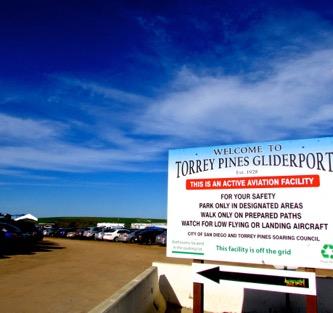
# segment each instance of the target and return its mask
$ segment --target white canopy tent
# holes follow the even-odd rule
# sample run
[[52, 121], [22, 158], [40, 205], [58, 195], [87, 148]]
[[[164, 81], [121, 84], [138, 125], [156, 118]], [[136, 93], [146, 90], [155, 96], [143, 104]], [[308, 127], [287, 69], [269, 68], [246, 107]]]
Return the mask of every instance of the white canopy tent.
[[30, 220], [36, 222], [38, 222], [38, 218], [37, 218], [34, 216], [30, 214], [26, 214], [24, 215], [23, 215], [19, 217], [15, 218], [15, 221], [24, 220]]

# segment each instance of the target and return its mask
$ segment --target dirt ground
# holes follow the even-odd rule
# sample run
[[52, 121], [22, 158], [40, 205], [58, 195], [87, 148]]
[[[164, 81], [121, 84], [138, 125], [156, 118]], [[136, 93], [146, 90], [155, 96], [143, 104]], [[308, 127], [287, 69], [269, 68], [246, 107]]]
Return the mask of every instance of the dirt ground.
[[[46, 238], [34, 251], [17, 253], [0, 258], [0, 312], [13, 313], [80, 313], [87, 312], [145, 270], [150, 267], [153, 261], [158, 261], [172, 263], [185, 263], [190, 264], [192, 260], [175, 259], [166, 257], [166, 248], [158, 246], [149, 246], [118, 243]], [[317, 275], [332, 277], [333, 271], [317, 270]], [[191, 311], [182, 309], [182, 313]]]
[[71, 313], [86, 312], [108, 297], [150, 266], [153, 261], [159, 261], [173, 263], [185, 263], [179, 259], [167, 258], [165, 248], [158, 246], [148, 246], [119, 243], [87, 241], [47, 238], [31, 253], [15, 254], [0, 258], [0, 312], [16, 313]]

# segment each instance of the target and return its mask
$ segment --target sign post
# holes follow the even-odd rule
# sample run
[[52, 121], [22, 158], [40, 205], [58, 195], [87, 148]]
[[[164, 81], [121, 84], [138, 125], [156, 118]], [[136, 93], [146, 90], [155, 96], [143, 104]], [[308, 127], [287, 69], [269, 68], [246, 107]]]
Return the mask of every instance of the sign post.
[[[318, 313], [317, 296], [318, 295], [307, 295], [306, 298], [306, 313]], [[306, 269], [306, 271], [311, 273], [315, 273], [315, 269]]]
[[308, 295], [307, 297], [306, 304], [306, 313], [318, 313], [317, 307], [318, 309], [317, 302], [317, 296]]
[[[199, 282], [193, 282], [193, 313], [204, 313], [204, 284]], [[193, 262], [194, 263], [201, 263], [202, 265], [203, 261], [202, 260], [198, 260], [194, 259]]]

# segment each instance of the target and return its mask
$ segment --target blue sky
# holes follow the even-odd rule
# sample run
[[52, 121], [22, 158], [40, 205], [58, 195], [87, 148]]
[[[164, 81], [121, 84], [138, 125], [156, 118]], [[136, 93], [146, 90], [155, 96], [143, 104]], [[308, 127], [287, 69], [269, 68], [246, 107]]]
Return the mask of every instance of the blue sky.
[[17, 1], [13, 0], [0, 3], [0, 212], [20, 213], [29, 212], [39, 216], [91, 216], [166, 217], [167, 195], [167, 155], [169, 149], [260, 141], [320, 137], [333, 135], [333, 5], [328, 1], [103, 1], [75, 1], [69, 0]]

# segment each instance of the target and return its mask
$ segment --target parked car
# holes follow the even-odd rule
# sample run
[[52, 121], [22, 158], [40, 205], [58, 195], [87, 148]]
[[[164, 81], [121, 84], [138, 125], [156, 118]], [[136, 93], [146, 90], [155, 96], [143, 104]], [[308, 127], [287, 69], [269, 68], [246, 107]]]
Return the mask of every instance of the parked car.
[[137, 242], [143, 244], [155, 244], [156, 242], [156, 236], [160, 234], [166, 230], [162, 228], [146, 228], [146, 229], [138, 234], [137, 238]]
[[58, 228], [54, 234], [53, 236], [55, 237], [62, 238], [66, 238], [68, 233], [76, 230], [72, 228]]
[[57, 230], [57, 228], [55, 227], [47, 227], [49, 228], [44, 228], [43, 230], [43, 234], [44, 236], [53, 237], [55, 234]]
[[112, 231], [106, 232], [104, 233], [103, 240], [118, 241], [120, 234], [129, 233], [130, 233], [130, 230], [126, 229], [113, 229]]
[[138, 229], [130, 229], [128, 233], [126, 232], [119, 234], [118, 241], [121, 242], [129, 242], [133, 235], [137, 230]]
[[126, 238], [126, 241], [125, 242], [133, 243], [137, 242], [137, 237], [140, 233], [144, 231], [146, 229], [138, 229], [136, 230], [135, 230], [129, 233], [128, 234]]
[[88, 228], [79, 228], [76, 230], [75, 237], [77, 239], [82, 239], [83, 237], [84, 232], [88, 230]]
[[113, 232], [111, 231], [115, 230], [109, 227], [106, 227], [104, 228], [99, 232], [95, 234], [95, 239], [98, 240], [104, 240], [104, 234], [108, 232]]
[[69, 230], [66, 235], [66, 239], [67, 238], [73, 239], [76, 238], [77, 230], [78, 229], [71, 229], [73, 230]]
[[22, 232], [25, 239], [26, 240], [31, 242], [34, 243], [43, 239], [43, 233], [42, 228], [41, 228], [35, 223], [30, 221], [22, 220], [18, 220], [20, 221], [15, 221], [13, 225], [19, 228]]
[[8, 223], [5, 223], [1, 222], [0, 225], [0, 243], [1, 247], [0, 248], [1, 250], [5, 250], [13, 248], [15, 248], [20, 245], [24, 242], [24, 237], [22, 232], [18, 227]]
[[167, 230], [166, 230], [160, 234], [156, 236], [156, 244], [163, 245], [161, 246], [166, 246], [167, 238]]
[[83, 236], [86, 239], [94, 239], [96, 234], [104, 229], [102, 228], [104, 227], [89, 227], [88, 230], [84, 231]]

